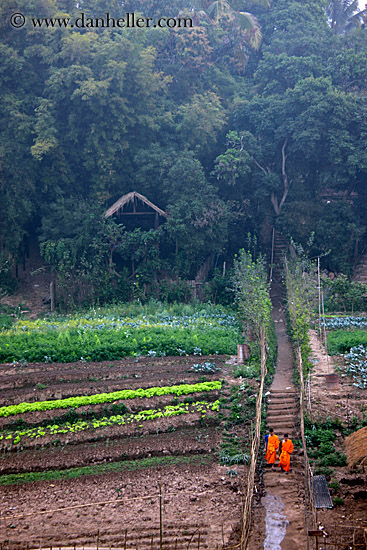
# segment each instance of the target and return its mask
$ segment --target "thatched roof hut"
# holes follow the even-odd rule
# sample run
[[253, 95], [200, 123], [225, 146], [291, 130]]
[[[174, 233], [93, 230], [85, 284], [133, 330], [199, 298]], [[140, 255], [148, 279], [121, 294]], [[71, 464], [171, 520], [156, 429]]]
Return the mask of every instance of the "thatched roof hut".
[[367, 465], [367, 427], [363, 427], [349, 436], [345, 440], [347, 452], [347, 462], [350, 469], [360, 466], [364, 469], [364, 466]]
[[[168, 214], [155, 205], [144, 196], [137, 192], [133, 191], [121, 197], [106, 211], [105, 216], [107, 218], [118, 212], [119, 213], [132, 215], [145, 214], [155, 214], [167, 218]], [[148, 209], [139, 210], [138, 205], [138, 201], [144, 205], [148, 207]], [[129, 205], [132, 207], [130, 212], [127, 212], [125, 207]]]

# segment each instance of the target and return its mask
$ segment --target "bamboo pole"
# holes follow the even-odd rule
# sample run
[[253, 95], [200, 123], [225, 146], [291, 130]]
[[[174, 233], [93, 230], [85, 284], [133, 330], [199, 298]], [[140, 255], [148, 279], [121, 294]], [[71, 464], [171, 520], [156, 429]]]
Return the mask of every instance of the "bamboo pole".
[[321, 340], [321, 286], [320, 267], [320, 257], [318, 257], [318, 296], [319, 316], [319, 337]]
[[324, 300], [323, 293], [321, 294], [322, 304], [322, 310], [323, 322], [323, 326], [324, 342], [327, 360], [327, 365], [328, 373], [328, 375], [330, 371], [329, 368], [330, 367], [329, 360], [328, 349], [327, 345], [326, 330], [325, 317], [324, 304]]
[[266, 337], [265, 332], [265, 327], [261, 327], [260, 332], [261, 358], [261, 379], [260, 386], [257, 398], [256, 407], [255, 432], [252, 440], [251, 449], [251, 460], [250, 467], [247, 479], [247, 483], [246, 494], [243, 505], [242, 524], [241, 550], [246, 550], [247, 548], [250, 529], [251, 515], [251, 510], [253, 494], [255, 474], [260, 438], [261, 418], [263, 391], [266, 373], [266, 352], [265, 341]]
[[162, 508], [162, 490], [161, 483], [159, 483], [159, 507], [160, 527], [160, 550], [163, 550], [163, 527]]
[[271, 285], [272, 279], [273, 270], [274, 252], [275, 232], [275, 229], [273, 226], [272, 235], [272, 239], [271, 258], [270, 270], [269, 281]]

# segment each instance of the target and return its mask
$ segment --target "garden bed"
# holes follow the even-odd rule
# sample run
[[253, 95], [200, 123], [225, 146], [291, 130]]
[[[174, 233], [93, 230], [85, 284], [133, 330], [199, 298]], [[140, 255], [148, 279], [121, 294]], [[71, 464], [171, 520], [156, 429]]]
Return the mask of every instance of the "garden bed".
[[[257, 384], [256, 380], [233, 378], [233, 367], [226, 363], [226, 356], [178, 356], [172, 357], [127, 358], [116, 362], [91, 363], [30, 363], [26, 366], [4, 365], [0, 368], [0, 378], [7, 406], [24, 402], [27, 395], [30, 403], [81, 395], [93, 395], [126, 389], [133, 390], [220, 381], [220, 388], [179, 395], [159, 395], [70, 408], [71, 414], [86, 422], [103, 422], [96, 429], [74, 430], [64, 433], [46, 433], [49, 427], [60, 421], [69, 411], [64, 409], [28, 412], [1, 418], [4, 435], [12, 427], [13, 431], [41, 430], [41, 437], [24, 438], [10, 449], [3, 440], [3, 451], [0, 456], [0, 471], [4, 485], [0, 485], [0, 512], [9, 517], [0, 527], [0, 542], [11, 541], [10, 548], [24, 548], [24, 543], [35, 544], [92, 544], [99, 530], [100, 544], [123, 544], [126, 530], [135, 548], [138, 539], [141, 549], [150, 548], [151, 535], [159, 529], [159, 510], [149, 505], [144, 497], [151, 494], [153, 502], [157, 503], [158, 483], [162, 483], [164, 492], [176, 494], [164, 500], [165, 536], [187, 541], [184, 532], [201, 533], [201, 547], [213, 548], [213, 543], [223, 536], [226, 542], [233, 539], [240, 519], [241, 499], [240, 480], [247, 466], [241, 464], [225, 464], [219, 460], [224, 426], [227, 422], [228, 435], [223, 453], [227, 459], [233, 446], [248, 440], [248, 426], [240, 420], [245, 413], [251, 417]], [[118, 417], [115, 408], [126, 405], [126, 412], [120, 411], [121, 418], [138, 414], [145, 410], [161, 412], [184, 409], [180, 414], [143, 419], [139, 416], [124, 424], [103, 424], [105, 418]], [[122, 496], [137, 499], [124, 506], [116, 503], [38, 515], [42, 511], [117, 499]], [[193, 364], [209, 365], [215, 363], [218, 372], [194, 372]], [[15, 426], [14, 421], [26, 422], [27, 426]], [[35, 515], [10, 519], [23, 513]], [[214, 406], [218, 399], [222, 400], [220, 408]], [[139, 539], [133, 538], [139, 526]]]

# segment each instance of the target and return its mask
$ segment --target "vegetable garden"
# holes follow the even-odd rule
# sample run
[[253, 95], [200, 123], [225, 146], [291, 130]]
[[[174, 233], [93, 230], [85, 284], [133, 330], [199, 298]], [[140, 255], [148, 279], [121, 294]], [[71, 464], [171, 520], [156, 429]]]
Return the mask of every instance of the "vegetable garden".
[[[139, 536], [134, 535], [134, 548], [151, 547], [146, 541], [159, 525], [156, 495], [160, 483], [167, 495], [163, 512], [167, 538], [173, 527], [178, 544], [188, 544], [183, 531], [201, 533], [201, 548], [210, 547], [221, 538], [232, 541], [238, 527], [241, 503], [239, 479], [246, 468], [248, 431], [255, 409], [257, 382], [254, 378], [235, 377], [234, 367], [228, 364], [228, 354], [233, 353], [241, 337], [240, 327], [232, 313], [213, 309], [188, 314], [167, 312], [129, 317], [113, 313], [99, 312], [77, 317], [57, 317], [35, 321], [20, 320], [0, 333], [1, 358], [0, 381], [2, 396], [0, 411], [0, 498], [3, 521], [0, 527], [0, 540], [11, 548], [24, 548], [24, 544], [87, 544], [91, 542], [90, 533], [98, 531], [100, 544], [123, 543], [126, 531], [133, 532], [139, 527]], [[126, 506], [93, 507], [93, 503], [117, 499], [122, 496], [128, 500]], [[61, 512], [46, 514], [50, 510], [76, 506], [79, 513]], [[259, 371], [254, 362], [249, 371], [254, 377]], [[75, 352], [78, 361], [65, 362]], [[209, 529], [207, 512], [209, 507], [212, 512]], [[91, 507], [81, 508], [87, 502]]]
[[357, 317], [347, 316], [345, 317], [332, 317], [327, 319], [325, 323], [325, 327], [329, 332], [327, 338], [328, 349], [331, 355], [338, 355], [342, 358], [342, 363], [339, 368], [342, 376], [350, 376], [353, 380], [353, 385], [361, 389], [367, 389], [367, 317]]

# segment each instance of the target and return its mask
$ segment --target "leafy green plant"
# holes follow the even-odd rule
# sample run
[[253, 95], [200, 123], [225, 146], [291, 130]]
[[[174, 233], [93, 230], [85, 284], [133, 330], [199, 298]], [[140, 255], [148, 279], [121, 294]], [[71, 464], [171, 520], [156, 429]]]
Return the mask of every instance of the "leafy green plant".
[[204, 362], [206, 363], [202, 363], [194, 364], [191, 368], [191, 369], [198, 373], [213, 374], [221, 371], [221, 368], [216, 365], [215, 363], [211, 362]]
[[7, 361], [23, 359], [29, 361], [43, 361], [45, 357], [52, 357], [52, 361], [67, 362], [80, 360], [93, 361], [119, 359], [125, 356], [153, 355], [158, 356], [196, 354], [200, 348], [200, 353], [205, 355], [234, 353], [240, 336], [240, 327], [233, 315], [224, 312], [221, 308], [178, 316], [164, 310], [149, 317], [145, 316], [121, 318], [116, 315], [112, 317], [98, 316], [97, 312], [85, 317], [69, 317], [17, 322], [11, 329], [0, 332], [0, 361]]
[[[116, 415], [94, 419], [90, 421], [82, 420], [78, 420], [72, 423], [68, 422], [61, 425], [57, 424], [50, 424], [41, 427], [17, 430], [10, 432], [4, 432], [0, 437], [0, 441], [5, 442], [4, 449], [21, 444], [22, 446], [26, 446], [27, 440], [34, 439], [38, 439], [59, 434], [70, 434], [77, 433], [81, 431], [103, 429], [109, 426], [118, 425], [125, 425], [133, 423], [139, 423], [147, 421], [151, 421], [158, 418], [168, 418], [197, 412], [201, 414], [201, 418], [205, 417], [208, 412], [218, 412], [220, 404], [218, 400], [213, 403], [209, 403], [205, 401], [197, 401], [190, 405], [186, 403], [180, 403], [177, 405], [169, 405], [161, 409], [152, 409], [139, 411], [138, 413], [125, 415]], [[176, 431], [172, 425], [167, 431]]]
[[329, 487], [330, 488], [335, 492], [339, 491], [340, 490], [340, 486], [337, 480], [334, 480], [328, 483]]
[[328, 333], [327, 340], [328, 350], [331, 355], [348, 353], [353, 347], [362, 346], [367, 347], [367, 331], [363, 330], [339, 330]]
[[347, 465], [347, 460], [346, 455], [338, 451], [333, 451], [335, 452], [324, 453], [324, 456], [319, 459], [317, 464], [321, 467], [326, 467], [330, 466], [334, 467], [338, 467]]
[[260, 371], [260, 364], [259, 366], [252, 364], [244, 364], [246, 365], [241, 365], [237, 366], [234, 370], [234, 377], [237, 378], [253, 378], [257, 379], [259, 377]]
[[0, 407], [0, 416], [7, 417], [11, 415], [20, 414], [33, 411], [41, 411], [72, 407], [76, 408], [87, 405], [92, 405], [111, 402], [119, 400], [158, 396], [173, 394], [178, 396], [193, 393], [217, 390], [221, 389], [222, 385], [220, 381], [213, 381], [196, 384], [185, 384], [173, 386], [159, 387], [153, 387], [145, 389], [131, 390], [122, 390], [117, 392], [97, 394], [90, 396], [82, 396], [56, 400], [27, 403], [22, 403], [15, 405]]
[[354, 381], [353, 385], [361, 389], [367, 389], [367, 346], [360, 345], [351, 348], [348, 354], [344, 355], [347, 363], [344, 367], [344, 372], [349, 375], [353, 377]]

